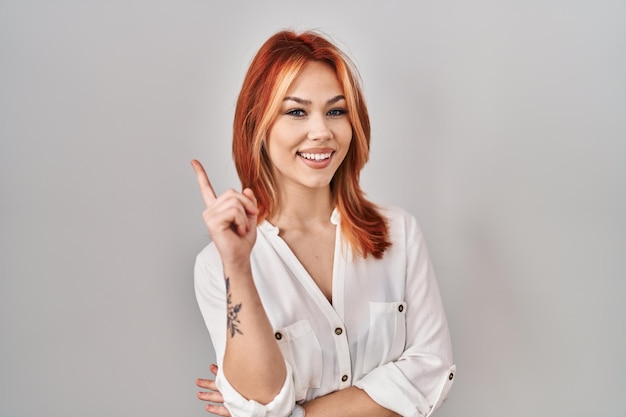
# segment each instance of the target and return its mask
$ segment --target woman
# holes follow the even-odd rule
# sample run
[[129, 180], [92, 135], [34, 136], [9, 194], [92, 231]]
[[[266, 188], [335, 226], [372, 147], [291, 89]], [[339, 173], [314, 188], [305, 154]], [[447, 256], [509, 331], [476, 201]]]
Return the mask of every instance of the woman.
[[397, 208], [380, 208], [366, 200], [359, 185], [359, 173], [368, 159], [370, 135], [369, 117], [355, 71], [340, 50], [319, 34], [282, 31], [269, 38], [252, 61], [237, 102], [234, 121], [233, 156], [244, 191], [229, 190], [217, 197], [200, 162], [192, 162], [206, 207], [203, 216], [213, 241], [197, 257], [195, 270], [196, 296], [215, 348], [218, 365], [211, 368], [216, 380], [198, 380], [198, 386], [209, 390], [198, 394], [200, 399], [214, 402], [206, 410], [224, 416], [370, 416], [428, 416], [445, 400], [454, 378], [450, 337], [438, 288], [420, 229], [411, 215]]

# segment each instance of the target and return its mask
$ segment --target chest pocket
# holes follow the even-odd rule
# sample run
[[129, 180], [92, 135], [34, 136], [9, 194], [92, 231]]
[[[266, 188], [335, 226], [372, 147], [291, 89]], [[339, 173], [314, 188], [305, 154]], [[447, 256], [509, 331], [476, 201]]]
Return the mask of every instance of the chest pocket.
[[364, 374], [378, 366], [397, 359], [401, 355], [404, 350], [406, 335], [406, 302], [370, 302], [369, 333], [364, 353], [363, 368]]
[[293, 375], [296, 395], [296, 401], [305, 400], [308, 389], [319, 388], [322, 376], [322, 354], [320, 344], [310, 324], [307, 320], [302, 320], [283, 328], [275, 330], [275, 337], [278, 343], [284, 358], [290, 365], [293, 371]]

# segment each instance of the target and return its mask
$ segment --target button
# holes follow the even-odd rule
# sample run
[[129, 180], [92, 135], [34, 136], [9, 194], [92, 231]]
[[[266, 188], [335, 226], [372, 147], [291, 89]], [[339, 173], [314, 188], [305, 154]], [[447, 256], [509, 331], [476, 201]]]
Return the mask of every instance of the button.
[[342, 329], [338, 327], [338, 328], [335, 329], [335, 333], [336, 335], [340, 335], [344, 332], [343, 331]]
[[399, 305], [398, 310], [399, 312], [403, 312], [404, 308], [404, 307], [403, 305]]
[[347, 375], [343, 375], [341, 379], [343, 381], [341, 382], [346, 382], [348, 380], [348, 376]]
[[276, 340], [281, 340], [282, 338], [282, 334], [280, 332], [276, 332], [275, 335], [274, 334]]
[[448, 378], [450, 379], [448, 380], [453, 380], [454, 376], [454, 374], [452, 373], [450, 373]]

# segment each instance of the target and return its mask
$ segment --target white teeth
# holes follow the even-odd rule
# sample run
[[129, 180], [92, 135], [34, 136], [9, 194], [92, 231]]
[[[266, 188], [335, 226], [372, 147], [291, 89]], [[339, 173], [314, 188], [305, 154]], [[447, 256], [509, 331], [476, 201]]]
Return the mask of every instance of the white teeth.
[[310, 160], [319, 161], [324, 160], [330, 158], [331, 154], [332, 153], [299, 153], [300, 156], [306, 159]]

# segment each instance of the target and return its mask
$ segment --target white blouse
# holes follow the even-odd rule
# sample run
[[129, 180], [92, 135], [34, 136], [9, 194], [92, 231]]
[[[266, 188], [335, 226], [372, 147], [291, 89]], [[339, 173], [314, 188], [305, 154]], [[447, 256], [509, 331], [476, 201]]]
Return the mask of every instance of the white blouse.
[[[437, 283], [422, 234], [413, 216], [398, 208], [385, 208], [381, 213], [388, 218], [392, 245], [382, 259], [354, 257], [348, 244], [342, 237], [338, 226], [335, 245], [331, 304], [280, 236], [278, 228], [267, 222], [260, 223], [251, 258], [253, 278], [286, 363], [288, 375], [281, 391], [270, 403], [263, 405], [243, 397], [230, 385], [223, 373], [218, 372], [216, 382], [233, 417], [261, 416], [282, 417], [288, 416], [295, 405], [353, 385], [365, 390], [372, 399], [384, 407], [406, 417], [430, 416], [445, 400], [453, 382], [455, 370], [448, 327]], [[211, 243], [196, 257], [195, 282], [197, 300], [211, 337], [220, 370], [224, 354], [226, 335], [226, 300], [222, 264], [216, 247]], [[336, 209], [331, 218], [332, 224], [339, 225], [339, 215]]]

